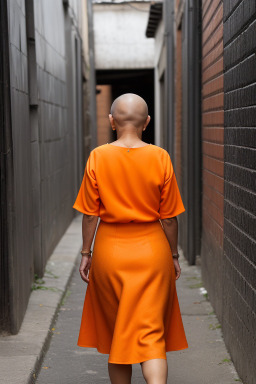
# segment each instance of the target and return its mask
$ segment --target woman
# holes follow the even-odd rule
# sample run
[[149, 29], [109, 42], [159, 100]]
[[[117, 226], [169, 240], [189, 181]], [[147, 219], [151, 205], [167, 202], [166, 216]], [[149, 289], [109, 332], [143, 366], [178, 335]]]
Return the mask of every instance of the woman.
[[[166, 352], [188, 348], [180, 311], [176, 290], [176, 281], [180, 276], [181, 270], [179, 265], [177, 248], [178, 228], [176, 216], [185, 211], [178, 188], [170, 157], [167, 151], [157, 146], [143, 142], [141, 138], [150, 120], [147, 105], [143, 99], [137, 95], [128, 93], [120, 96], [113, 103], [109, 117], [112, 129], [117, 131], [117, 141], [99, 146], [91, 151], [87, 162], [81, 187], [73, 207], [84, 214], [82, 226], [83, 239], [82, 258], [79, 270], [82, 278], [88, 285], [85, 298], [77, 346], [97, 348], [100, 353], [109, 354], [108, 365], [109, 376], [112, 384], [131, 384], [132, 364], [141, 363], [143, 376], [148, 384], [166, 384], [168, 373]], [[96, 234], [92, 258], [90, 250], [99, 216], [101, 218]]]

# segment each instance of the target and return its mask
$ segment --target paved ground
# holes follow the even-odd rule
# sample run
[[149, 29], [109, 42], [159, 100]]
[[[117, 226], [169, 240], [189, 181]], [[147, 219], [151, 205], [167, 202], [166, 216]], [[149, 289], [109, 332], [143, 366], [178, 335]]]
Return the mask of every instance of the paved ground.
[[[185, 329], [189, 346], [185, 351], [167, 352], [168, 362], [168, 383], [177, 384], [233, 384], [241, 381], [238, 377], [222, 339], [221, 328], [211, 306], [204, 293], [201, 280], [200, 265], [194, 266], [188, 266], [186, 261], [182, 256], [181, 261], [182, 275], [176, 284]], [[76, 345], [80, 324], [84, 298], [87, 285], [81, 280], [78, 270], [80, 259], [79, 255], [76, 266], [65, 297], [61, 306], [55, 323], [52, 327], [52, 337], [50, 346], [43, 361], [40, 372], [36, 380], [37, 384], [92, 384], [109, 383], [107, 365], [108, 355], [99, 354], [96, 349], [79, 347]], [[139, 364], [133, 364], [133, 384], [145, 384]]]
[[46, 265], [45, 273], [42, 279], [35, 280], [30, 296], [25, 316], [18, 334], [14, 335], [0, 334], [0, 384], [29, 384], [33, 382], [43, 357], [44, 351], [49, 343], [51, 335], [50, 330], [57, 314], [59, 305], [65, 293], [80, 250], [82, 241], [81, 232], [81, 223], [82, 215], [78, 215], [72, 222], [54, 250]]

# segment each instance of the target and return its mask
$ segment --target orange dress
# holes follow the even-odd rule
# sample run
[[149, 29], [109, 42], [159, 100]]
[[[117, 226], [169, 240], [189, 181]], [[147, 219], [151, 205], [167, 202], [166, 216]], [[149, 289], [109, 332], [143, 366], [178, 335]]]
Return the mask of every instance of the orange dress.
[[100, 216], [100, 220], [95, 238], [88, 284], [86, 290], [77, 346], [97, 348], [100, 353], [109, 354], [108, 363], [133, 364], [156, 358], [166, 359], [166, 352], [185, 349], [188, 345], [183, 325], [176, 289], [175, 270], [170, 246], [159, 219], [174, 217], [185, 211], [179, 191], [171, 160], [167, 151], [155, 145], [149, 144], [143, 147], [129, 149], [111, 144], [105, 144], [92, 149], [86, 164], [83, 180], [77, 197], [73, 207], [84, 214]]

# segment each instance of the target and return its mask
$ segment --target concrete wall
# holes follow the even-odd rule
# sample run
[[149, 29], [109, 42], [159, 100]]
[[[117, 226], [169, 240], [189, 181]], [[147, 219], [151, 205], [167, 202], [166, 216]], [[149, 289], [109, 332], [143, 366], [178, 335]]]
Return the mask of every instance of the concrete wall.
[[12, 140], [10, 149], [12, 152], [12, 164], [13, 162], [12, 174], [8, 174], [7, 177], [12, 180], [12, 195], [7, 197], [12, 207], [11, 214], [8, 218], [9, 229], [11, 233], [9, 236], [8, 249], [9, 262], [8, 266], [9, 280], [8, 284], [5, 288], [8, 292], [10, 322], [2, 326], [17, 331], [25, 312], [28, 298], [30, 294], [31, 282], [34, 276], [33, 259], [33, 217], [32, 184], [31, 176], [33, 168], [37, 165], [31, 163], [31, 156], [32, 152], [31, 139], [33, 133], [30, 128], [29, 99], [28, 70], [28, 57], [26, 35], [25, 1], [9, 1], [8, 6], [9, 46], [10, 78], [11, 122]]
[[85, 159], [84, 147], [90, 150], [89, 140], [84, 140], [88, 135], [88, 120], [83, 119], [83, 109], [88, 115], [88, 107], [84, 101], [87, 97], [88, 67], [88, 41], [81, 42], [87, 39], [86, 17], [82, 17], [82, 10], [86, 12], [86, 6], [79, 0], [72, 0], [66, 5], [60, 0], [52, 1], [6, 0], [9, 31], [5, 37], [9, 44], [10, 90], [11, 112], [11, 131], [12, 143], [10, 148], [13, 165], [6, 177], [11, 185], [11, 194], [7, 194], [6, 209], [8, 213], [8, 243], [5, 250], [1, 250], [1, 258], [7, 258], [9, 279], [4, 288], [8, 297], [8, 303], [0, 303], [8, 313], [10, 321], [1, 325], [3, 330], [17, 333], [22, 322], [25, 312], [35, 274], [42, 276], [48, 258], [75, 214], [72, 206], [82, 179]]
[[147, 39], [145, 34], [150, 3], [146, 1], [138, 3], [128, 2], [125, 4], [104, 4], [94, 3], [93, 7], [94, 15], [95, 51], [95, 63], [96, 69], [129, 69], [150, 68], [154, 67], [154, 39]]
[[[74, 214], [70, 208], [73, 196], [72, 190], [73, 184], [74, 149], [72, 146], [75, 133], [69, 125], [68, 114], [66, 53], [65, 36], [65, 18], [63, 5], [61, 1], [45, 1], [36, 1], [34, 10], [35, 18], [35, 36], [37, 71], [38, 97], [39, 110], [38, 119], [38, 126], [40, 141], [40, 169], [41, 203], [41, 222], [35, 224], [41, 225], [42, 238], [41, 242], [42, 252], [42, 264], [44, 264], [56, 244], [56, 239], [60, 238]], [[55, 21], [57, 16], [59, 22]]]

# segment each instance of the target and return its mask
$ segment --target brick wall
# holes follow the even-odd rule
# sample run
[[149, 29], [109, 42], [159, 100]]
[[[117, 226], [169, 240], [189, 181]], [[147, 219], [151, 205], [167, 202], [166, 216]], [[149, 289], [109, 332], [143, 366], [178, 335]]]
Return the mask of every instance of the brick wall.
[[202, 247], [201, 251], [202, 275], [203, 280], [211, 301], [215, 309], [217, 316], [220, 317], [222, 312], [222, 307], [220, 298], [222, 294], [222, 280], [221, 275], [222, 271], [223, 237], [224, 178], [224, 111], [223, 82], [223, 2], [219, 0], [210, 1], [204, 0], [202, 2]]
[[230, 2], [224, 2], [224, 81], [225, 103], [224, 131], [225, 155], [224, 177], [225, 181], [224, 210], [224, 248], [223, 267], [225, 271], [225, 295], [223, 295], [223, 317], [222, 322], [225, 341], [229, 349], [239, 375], [246, 384], [255, 383], [256, 373], [255, 357], [256, 313], [256, 243], [255, 220], [256, 211], [255, 198], [255, 173], [256, 153], [255, 132], [256, 110], [256, 5], [254, 0], [236, 1]]
[[111, 132], [112, 134], [112, 128], [111, 128], [108, 116], [109, 115], [112, 102], [111, 85], [97, 85], [97, 90], [101, 91], [97, 95], [97, 134], [98, 146], [101, 145], [105, 144], [112, 141], [111, 136], [112, 138]]

